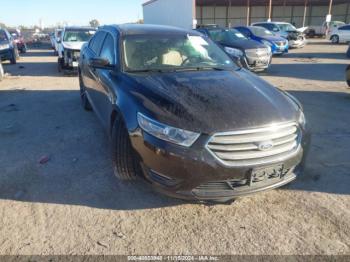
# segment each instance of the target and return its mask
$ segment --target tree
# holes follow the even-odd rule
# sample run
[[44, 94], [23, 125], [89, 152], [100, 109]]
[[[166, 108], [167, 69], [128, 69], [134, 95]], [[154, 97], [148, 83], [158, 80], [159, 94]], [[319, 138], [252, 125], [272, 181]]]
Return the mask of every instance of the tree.
[[91, 27], [99, 27], [100, 25], [99, 21], [96, 19], [94, 19], [89, 22], [89, 23]]

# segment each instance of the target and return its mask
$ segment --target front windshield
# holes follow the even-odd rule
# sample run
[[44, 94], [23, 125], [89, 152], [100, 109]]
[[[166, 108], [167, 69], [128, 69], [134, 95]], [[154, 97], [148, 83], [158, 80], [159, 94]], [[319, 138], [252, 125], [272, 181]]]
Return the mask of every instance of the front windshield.
[[124, 64], [125, 62], [126, 71], [142, 71], [155, 70], [159, 71], [168, 70], [184, 70], [229, 69], [234, 69], [235, 66], [232, 61], [218, 46], [208, 39], [195, 35], [136, 35], [132, 36], [126, 36], [123, 42]]
[[268, 30], [262, 27], [250, 27], [250, 29], [253, 33], [255, 35], [259, 37], [272, 36], [274, 35]]
[[4, 41], [8, 41], [7, 35], [6, 34], [4, 30], [0, 30], [0, 42]]
[[296, 29], [293, 25], [289, 24], [278, 24], [279, 27], [281, 31], [287, 32], [288, 31], [296, 31]]
[[218, 29], [214, 30], [209, 30], [209, 34], [210, 38], [217, 42], [228, 43], [239, 40], [247, 40], [247, 38], [241, 33], [237, 30], [233, 29]]
[[63, 41], [66, 42], [85, 42], [89, 41], [96, 31], [94, 30], [68, 30], [70, 31], [65, 31]]

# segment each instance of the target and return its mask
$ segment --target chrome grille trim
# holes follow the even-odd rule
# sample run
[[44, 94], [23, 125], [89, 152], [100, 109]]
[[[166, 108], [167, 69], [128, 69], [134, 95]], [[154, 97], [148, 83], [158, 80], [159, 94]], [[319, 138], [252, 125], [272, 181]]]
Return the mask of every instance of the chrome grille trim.
[[[223, 165], [232, 167], [237, 166], [249, 166], [274, 163], [283, 161], [296, 155], [301, 149], [301, 132], [297, 123], [293, 122], [292, 122], [269, 126], [268, 127], [246, 130], [241, 130], [229, 132], [215, 133], [209, 140], [206, 145], [206, 149]], [[271, 149], [265, 150], [259, 150], [259, 143], [268, 141], [274, 145]]]

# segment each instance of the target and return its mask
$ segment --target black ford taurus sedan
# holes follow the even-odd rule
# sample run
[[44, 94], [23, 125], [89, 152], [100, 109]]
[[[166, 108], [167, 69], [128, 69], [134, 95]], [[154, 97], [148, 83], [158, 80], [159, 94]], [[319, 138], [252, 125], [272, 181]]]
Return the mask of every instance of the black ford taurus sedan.
[[102, 26], [90, 41], [82, 47], [79, 66], [79, 74], [81, 97], [84, 108], [88, 110], [93, 109], [110, 136], [115, 176], [123, 180], [129, 180], [141, 175], [158, 190], [174, 197], [203, 201], [225, 202], [241, 196], [282, 186], [294, 180], [300, 172], [308, 143], [305, 120], [301, 105], [294, 97], [272, 86], [247, 70], [237, 67], [222, 49], [199, 33], [171, 27], [143, 25]]

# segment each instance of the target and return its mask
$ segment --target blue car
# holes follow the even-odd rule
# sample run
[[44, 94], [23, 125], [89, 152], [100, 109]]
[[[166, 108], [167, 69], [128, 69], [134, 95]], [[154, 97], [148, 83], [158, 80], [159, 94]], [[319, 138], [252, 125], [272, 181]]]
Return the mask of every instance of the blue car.
[[248, 38], [255, 40], [262, 43], [271, 48], [272, 55], [273, 54], [278, 54], [280, 55], [288, 52], [289, 47], [288, 40], [282, 37], [275, 36], [273, 33], [266, 29], [262, 27], [256, 26], [242, 26], [238, 27], [234, 27]]

